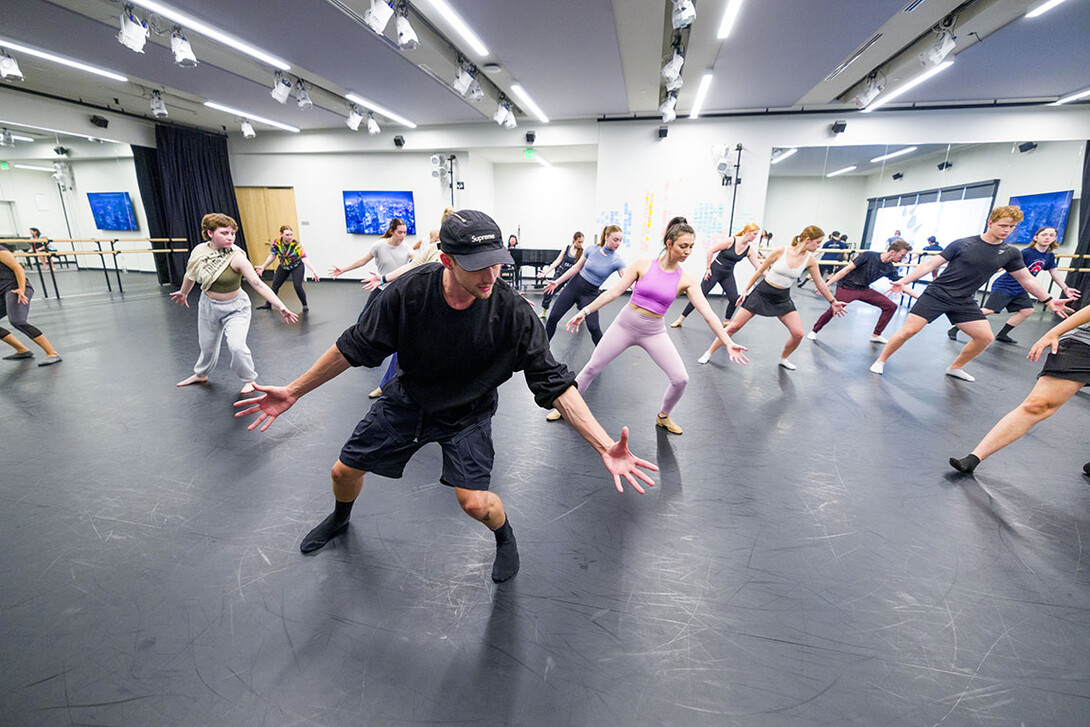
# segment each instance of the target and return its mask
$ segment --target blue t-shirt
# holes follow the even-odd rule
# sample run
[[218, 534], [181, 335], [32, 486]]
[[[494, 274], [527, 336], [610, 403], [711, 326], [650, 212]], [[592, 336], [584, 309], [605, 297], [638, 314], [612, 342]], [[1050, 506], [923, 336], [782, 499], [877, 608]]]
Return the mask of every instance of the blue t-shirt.
[[579, 273], [585, 280], [595, 286], [599, 286], [614, 272], [623, 270], [626, 266], [623, 260], [617, 255], [615, 250], [610, 250], [600, 246], [592, 246], [584, 252], [585, 262]]
[[[1032, 244], [1022, 251], [1022, 257], [1029, 272], [1034, 276], [1044, 270], [1050, 270], [1057, 267], [1057, 262], [1054, 254], [1048, 251], [1041, 253]], [[1024, 290], [1020, 283], [1008, 273], [1004, 273], [993, 283], [992, 290], [996, 290], [1013, 295], [1021, 294]]]
[[[822, 249], [848, 249], [848, 244], [840, 240], [829, 240], [822, 245]], [[838, 260], [842, 258], [844, 254], [830, 253], [824, 253], [821, 258], [823, 260]]]

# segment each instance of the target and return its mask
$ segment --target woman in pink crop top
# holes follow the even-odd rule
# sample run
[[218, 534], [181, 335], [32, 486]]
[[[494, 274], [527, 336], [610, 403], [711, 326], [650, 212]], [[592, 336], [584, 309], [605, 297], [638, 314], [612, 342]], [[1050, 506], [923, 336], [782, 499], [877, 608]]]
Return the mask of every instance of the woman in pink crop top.
[[[747, 349], [733, 342], [723, 329], [700, 289], [700, 282], [695, 276], [682, 271], [681, 266], [691, 253], [695, 239], [694, 231], [686, 222], [671, 225], [665, 236], [664, 250], [657, 259], [640, 259], [628, 268], [617, 284], [600, 295], [572, 318], [567, 325], [569, 332], [575, 332], [586, 317], [615, 299], [631, 287], [633, 291], [630, 301], [612, 323], [595, 349], [591, 359], [575, 379], [579, 389], [583, 393], [601, 370], [626, 349], [635, 345], [643, 348], [668, 377], [669, 383], [655, 424], [676, 435], [683, 431], [669, 415], [685, 391], [688, 375], [680, 356], [667, 335], [663, 317], [670, 305], [679, 294], [686, 293], [709, 327], [727, 347], [731, 360], [743, 366], [748, 360], [744, 353]], [[559, 413], [550, 412], [547, 418], [553, 420], [560, 419]]]

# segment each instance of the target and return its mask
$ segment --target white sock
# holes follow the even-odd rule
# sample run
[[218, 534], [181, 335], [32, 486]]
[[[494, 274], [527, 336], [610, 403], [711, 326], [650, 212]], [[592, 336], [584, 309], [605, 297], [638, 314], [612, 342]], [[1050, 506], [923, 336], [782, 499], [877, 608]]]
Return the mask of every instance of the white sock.
[[813, 331], [811, 331], [807, 333], [806, 337], [807, 339], [812, 341], [817, 339], [817, 333]]
[[876, 360], [870, 367], [869, 370], [873, 373], [879, 374], [880, 375], [884, 373], [884, 368], [885, 362], [879, 361]]
[[975, 378], [960, 368], [948, 368], [946, 371], [946, 375], [962, 380], [970, 382], [975, 381]]
[[699, 357], [697, 361], [700, 364], [707, 364], [710, 360], [710, 353], [706, 351], [706, 352]]
[[779, 366], [780, 366], [788, 370], [796, 370], [797, 366], [791, 363], [788, 359], [784, 358], [779, 361]]

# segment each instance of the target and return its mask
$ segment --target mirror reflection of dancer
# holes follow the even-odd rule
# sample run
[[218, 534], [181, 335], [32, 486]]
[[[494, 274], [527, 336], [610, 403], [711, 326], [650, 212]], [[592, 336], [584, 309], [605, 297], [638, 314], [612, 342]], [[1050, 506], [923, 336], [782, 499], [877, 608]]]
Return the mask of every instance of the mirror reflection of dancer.
[[[583, 254], [584, 236], [582, 232], [576, 231], [573, 236], [572, 242], [562, 251], [552, 263], [537, 274], [538, 279], [543, 279], [554, 272], [554, 280], [559, 278], [579, 260]], [[542, 300], [542, 309], [539, 315], [542, 319], [546, 319], [554, 294], [550, 292], [544, 292]]]
[[703, 294], [695, 276], [683, 272], [681, 266], [691, 253], [695, 239], [693, 228], [684, 222], [669, 227], [664, 240], [664, 249], [657, 259], [640, 259], [626, 269], [620, 281], [571, 318], [566, 327], [568, 331], [575, 332], [588, 315], [610, 303], [632, 287], [631, 299], [606, 331], [602, 340], [595, 348], [589, 361], [575, 379], [580, 392], [585, 392], [597, 375], [612, 361], [631, 346], [641, 346], [668, 377], [669, 382], [655, 424], [674, 434], [682, 435], [683, 429], [671, 419], [670, 413], [681, 398], [688, 383], [688, 375], [681, 358], [666, 332], [663, 318], [671, 303], [682, 293], [687, 294], [712, 331], [728, 348], [730, 359], [741, 366], [746, 364], [745, 348], [733, 342], [720, 324]]
[[[869, 341], [873, 343], [888, 343], [882, 334], [898, 307], [885, 295], [871, 288], [871, 284], [884, 276], [895, 282], [901, 278], [895, 264], [900, 263], [912, 249], [910, 244], [899, 238], [890, 243], [887, 251], [880, 253], [876, 251], [863, 251], [833, 275], [826, 283], [829, 287], [838, 284], [834, 297], [846, 305], [856, 300], [860, 300], [878, 308], [882, 311]], [[831, 321], [835, 312], [831, 306], [818, 319], [806, 337], [810, 340], [816, 340], [818, 332]], [[912, 289], [906, 289], [904, 293], [915, 298], [919, 297]]]
[[[718, 284], [727, 298], [727, 304], [722, 326], [727, 326], [734, 315], [739, 297], [734, 271], [736, 263], [743, 259], [748, 259], [755, 269], [760, 265], [757, 249], [751, 244], [756, 238], [760, 230], [758, 224], [750, 222], [744, 226], [742, 230], [726, 240], [711, 246], [708, 251], [705, 271], [700, 287], [702, 294], [706, 299], [709, 292]], [[681, 327], [685, 319], [694, 309], [694, 303], [690, 300], [679, 317], [669, 325], [672, 329]]]
[[[270, 288], [275, 295], [290, 275], [293, 287], [302, 305], [302, 311], [306, 313], [309, 309], [303, 283], [306, 269], [310, 271], [316, 283], [320, 280], [319, 274], [307, 261], [305, 252], [294, 235], [293, 228], [284, 224], [280, 229], [280, 235], [271, 247], [269, 255], [261, 265], [254, 269], [259, 278], [275, 257], [279, 262]], [[271, 304], [267, 302], [257, 307], [259, 309], [271, 309]]]
[[[808, 270], [819, 291], [830, 303], [835, 315], [843, 315], [845, 303], [835, 298], [821, 277], [817, 260], [813, 254], [821, 245], [825, 233], [818, 227], [811, 224], [794, 237], [789, 246], [773, 250], [755, 271], [739, 301], [739, 309], [727, 329], [727, 334], [732, 335], [742, 328], [755, 315], [778, 318], [788, 329], [790, 336], [782, 351], [779, 366], [789, 370], [796, 370], [797, 366], [789, 361], [790, 354], [796, 350], [805, 335], [802, 320], [791, 298], [791, 286]], [[723, 343], [718, 337], [709, 349], [697, 361], [705, 365]]]
[[[0, 244], [0, 319], [7, 315], [13, 327], [26, 335], [46, 353], [46, 358], [37, 365], [48, 366], [61, 362], [62, 358], [42, 331], [27, 321], [30, 303], [34, 290], [27, 280], [24, 269], [9, 247]], [[0, 340], [15, 349], [15, 353], [2, 357], [6, 360], [20, 360], [33, 358], [33, 353], [11, 332], [0, 326]]]
[[[1031, 392], [1018, 407], [1003, 417], [968, 455], [962, 458], [950, 458], [949, 463], [955, 470], [971, 474], [981, 461], [1022, 437], [1036, 424], [1051, 416], [1084, 386], [1090, 383], [1090, 306], [1083, 308], [1052, 328], [1031, 347], [1027, 358], [1036, 362], [1047, 348], [1051, 350]], [[1083, 470], [1090, 476], [1090, 462]]]
[[950, 243], [942, 252], [916, 267], [912, 272], [890, 286], [893, 293], [903, 293], [906, 286], [943, 265], [948, 266], [934, 282], [930, 283], [911, 310], [903, 327], [892, 337], [870, 369], [872, 373], [883, 374], [886, 361], [906, 342], [931, 322], [945, 314], [952, 324], [970, 336], [970, 340], [945, 372], [947, 376], [970, 382], [976, 379], [962, 368], [991, 344], [994, 337], [984, 314], [974, 299], [975, 292], [987, 282], [998, 269], [1004, 268], [1030, 293], [1047, 304], [1052, 311], [1063, 317], [1071, 311], [1065, 306], [1066, 300], [1053, 300], [1027, 270], [1019, 250], [1004, 241], [1024, 218], [1021, 210], [1013, 205], [994, 208], [989, 217], [986, 231], [980, 235], [960, 239]]
[[[602, 231], [598, 245], [589, 247], [575, 264], [564, 274], [547, 284], [545, 288], [545, 293], [555, 293], [560, 287], [564, 286], [556, 296], [546, 323], [547, 338], [551, 340], [562, 317], [574, 306], [581, 309], [590, 304], [602, 291], [598, 288], [614, 271], [623, 275], [625, 263], [616, 252], [624, 238], [621, 228], [615, 225], [608, 225]], [[596, 311], [587, 317], [586, 324], [595, 345], [602, 339], [602, 332]]]
[[261, 425], [262, 432], [302, 396], [354, 366], [378, 366], [387, 355], [399, 351], [402, 370], [356, 428], [332, 469], [335, 511], [305, 536], [299, 549], [312, 553], [346, 530], [352, 508], [367, 472], [399, 479], [407, 462], [422, 446], [437, 441], [443, 449], [442, 483], [452, 488], [463, 511], [495, 532], [496, 552], [491, 578], [498, 583], [512, 578], [520, 568], [517, 544], [502, 502], [489, 488], [494, 455], [490, 424], [498, 403], [498, 387], [520, 369], [539, 406], [557, 406], [576, 431], [599, 453], [619, 492], [623, 492], [622, 475], [637, 492], [654, 482], [638, 468], [657, 469], [654, 465], [637, 458], [627, 449], [628, 428], [615, 443], [594, 418], [573, 383], [572, 373], [552, 357], [544, 332], [530, 305], [499, 278], [501, 265], [512, 262], [497, 225], [488, 215], [470, 209], [453, 213], [440, 229], [441, 265], [427, 265], [399, 278], [366, 308], [362, 320], [344, 332], [308, 371], [286, 387], [256, 387], [266, 396], [237, 403], [249, 407], [235, 416], [258, 415], [249, 430]]
[[244, 382], [241, 394], [253, 392], [257, 375], [246, 340], [251, 318], [251, 303], [249, 297], [241, 293], [241, 283], [244, 278], [259, 295], [276, 307], [287, 324], [298, 322], [298, 316], [287, 307], [260, 278], [244, 253], [233, 245], [238, 225], [232, 217], [212, 212], [202, 217], [202, 237], [207, 241], [192, 249], [182, 286], [170, 296], [173, 301], [188, 308], [188, 295], [195, 284], [200, 284], [202, 292], [198, 307], [198, 327], [200, 354], [192, 375], [176, 384], [180, 387], [207, 382], [207, 375], [217, 364], [222, 340], [226, 338], [232, 369]]
[[[1013, 314], [995, 336], [995, 340], [1006, 343], [1016, 344], [1008, 334], [1034, 312], [1034, 303], [1025, 289], [1010, 273], [1005, 273], [992, 284], [991, 292], [982, 310], [985, 317], [1004, 309]], [[1056, 228], [1045, 226], [1037, 231], [1030, 245], [1022, 250], [1022, 257], [1028, 271], [1034, 278], [1042, 271], [1048, 271], [1053, 280], [1058, 284], [1065, 298], [1071, 301], [1080, 297], [1079, 291], [1066, 285], [1057, 268], [1057, 261], [1053, 252], [1058, 246]], [[953, 326], [947, 332], [951, 340], [957, 340], [957, 327]]]

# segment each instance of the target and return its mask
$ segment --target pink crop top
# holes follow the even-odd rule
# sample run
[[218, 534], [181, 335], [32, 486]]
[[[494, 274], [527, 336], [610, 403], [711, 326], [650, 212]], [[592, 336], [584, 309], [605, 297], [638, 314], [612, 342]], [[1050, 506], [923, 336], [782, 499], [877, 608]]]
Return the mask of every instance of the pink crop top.
[[662, 270], [657, 260], [651, 262], [647, 274], [640, 278], [633, 287], [633, 291], [630, 301], [632, 305], [638, 306], [658, 315], [664, 315], [672, 302], [676, 299], [678, 292], [678, 286], [682, 272], [680, 266], [673, 273], [667, 273]]

